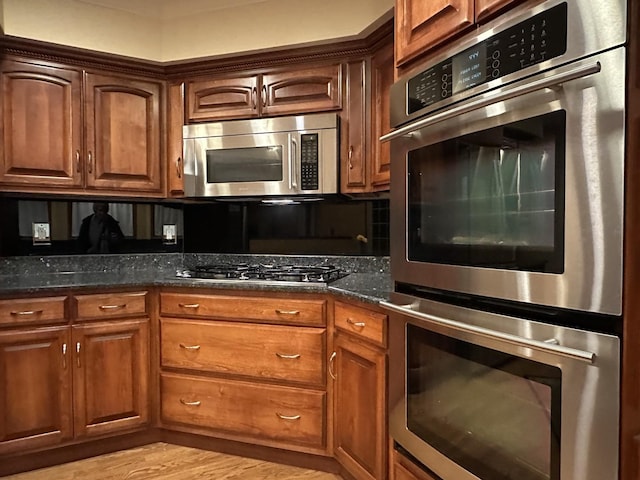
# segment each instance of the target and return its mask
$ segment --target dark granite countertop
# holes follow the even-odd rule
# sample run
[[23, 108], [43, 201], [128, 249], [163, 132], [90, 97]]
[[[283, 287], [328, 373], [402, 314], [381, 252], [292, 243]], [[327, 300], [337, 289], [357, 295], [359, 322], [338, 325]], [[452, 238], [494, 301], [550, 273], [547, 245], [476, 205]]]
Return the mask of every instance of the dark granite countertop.
[[5, 295], [35, 293], [65, 289], [131, 287], [156, 286], [254, 290], [329, 293], [369, 303], [377, 303], [381, 300], [388, 300], [394, 286], [389, 273], [384, 266], [380, 267], [378, 258], [367, 263], [373, 266], [368, 271], [351, 273], [355, 270], [368, 270], [357, 263], [363, 261], [359, 258], [356, 263], [352, 263], [347, 276], [333, 282], [328, 286], [315, 284], [293, 285], [283, 285], [276, 282], [267, 285], [253, 284], [246, 282], [209, 282], [196, 279], [176, 277], [174, 265], [159, 268], [156, 262], [149, 263], [149, 268], [126, 269], [121, 265], [100, 265], [101, 269], [97, 271], [77, 271], [70, 269], [78, 266], [65, 264], [63, 268], [35, 268], [31, 267], [13, 268], [13, 272], [6, 274], [6, 267], [0, 276], [0, 294]]

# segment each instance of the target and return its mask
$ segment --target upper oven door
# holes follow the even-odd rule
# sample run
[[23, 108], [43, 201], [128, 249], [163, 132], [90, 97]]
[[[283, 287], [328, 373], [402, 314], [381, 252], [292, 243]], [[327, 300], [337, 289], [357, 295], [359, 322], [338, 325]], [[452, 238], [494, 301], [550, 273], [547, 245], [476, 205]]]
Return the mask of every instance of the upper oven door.
[[394, 281], [420, 286], [508, 300], [616, 315], [621, 314], [624, 142], [625, 48], [617, 49], [558, 68], [484, 94], [411, 124], [396, 132], [391, 144], [391, 264]]

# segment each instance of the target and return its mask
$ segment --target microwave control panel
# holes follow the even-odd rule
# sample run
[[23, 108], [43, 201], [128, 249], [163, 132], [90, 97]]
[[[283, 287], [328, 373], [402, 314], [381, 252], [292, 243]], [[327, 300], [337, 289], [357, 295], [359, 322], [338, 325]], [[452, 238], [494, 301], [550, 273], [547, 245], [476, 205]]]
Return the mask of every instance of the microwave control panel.
[[313, 134], [301, 134], [300, 147], [301, 169], [301, 190], [319, 190], [319, 170], [318, 137], [318, 133]]
[[562, 3], [500, 32], [477, 44], [431, 67], [410, 79], [408, 83], [407, 100], [407, 113], [411, 114], [472, 88], [564, 54], [567, 48], [567, 3]]

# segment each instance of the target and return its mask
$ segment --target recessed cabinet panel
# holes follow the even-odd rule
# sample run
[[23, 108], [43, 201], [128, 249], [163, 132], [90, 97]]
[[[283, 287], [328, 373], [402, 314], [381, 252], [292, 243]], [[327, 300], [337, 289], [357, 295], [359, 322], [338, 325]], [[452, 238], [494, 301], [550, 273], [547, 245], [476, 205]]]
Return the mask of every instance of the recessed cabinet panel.
[[73, 436], [72, 419], [71, 396], [69, 336], [67, 327], [54, 327], [4, 332], [0, 332], [0, 414], [0, 454], [57, 444]]
[[367, 185], [366, 170], [366, 160], [365, 156], [367, 139], [366, 132], [367, 117], [366, 112], [367, 94], [365, 80], [367, 64], [365, 60], [348, 63], [346, 95], [346, 106], [342, 113], [341, 133], [342, 137], [341, 158], [341, 193], [352, 193], [364, 191]]
[[519, 0], [475, 0], [475, 13], [476, 21], [481, 21], [492, 15], [506, 6], [514, 3]]
[[12, 61], [5, 61], [2, 65], [2, 90], [1, 94], [2, 110], [2, 149], [0, 153], [0, 183], [29, 185], [35, 181], [39, 184], [60, 187], [78, 186], [82, 184], [82, 173], [80, 161], [81, 137], [80, 121], [81, 109], [80, 97], [81, 77], [79, 72], [33, 65]]
[[373, 133], [372, 137], [371, 160], [372, 164], [371, 181], [374, 190], [388, 189], [390, 180], [390, 142], [380, 142], [379, 137], [391, 131], [390, 116], [390, 88], [394, 81], [393, 54], [393, 45], [389, 44], [374, 55], [371, 60], [372, 98], [371, 124]]
[[87, 108], [87, 185], [93, 187], [144, 190], [150, 191], [159, 190], [161, 186], [160, 177], [160, 84], [113, 78], [106, 76], [86, 74]]
[[248, 118], [258, 116], [259, 112], [258, 77], [253, 76], [234, 78], [223, 78], [190, 82], [186, 83], [187, 113], [187, 120], [194, 122], [207, 120], [211, 121], [235, 118]]

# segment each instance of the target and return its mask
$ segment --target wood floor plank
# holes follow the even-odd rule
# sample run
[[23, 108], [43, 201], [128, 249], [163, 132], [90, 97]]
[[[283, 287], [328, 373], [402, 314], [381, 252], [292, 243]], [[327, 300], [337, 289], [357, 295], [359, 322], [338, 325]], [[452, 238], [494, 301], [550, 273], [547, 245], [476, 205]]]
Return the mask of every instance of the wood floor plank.
[[164, 443], [155, 443], [140, 447], [82, 460], [61, 465], [4, 477], [5, 480], [168, 480], [341, 480], [340, 476], [333, 474], [224, 454]]

